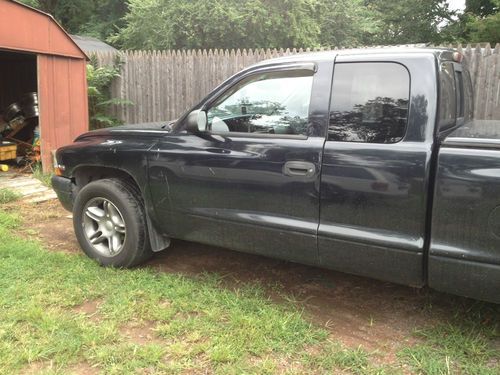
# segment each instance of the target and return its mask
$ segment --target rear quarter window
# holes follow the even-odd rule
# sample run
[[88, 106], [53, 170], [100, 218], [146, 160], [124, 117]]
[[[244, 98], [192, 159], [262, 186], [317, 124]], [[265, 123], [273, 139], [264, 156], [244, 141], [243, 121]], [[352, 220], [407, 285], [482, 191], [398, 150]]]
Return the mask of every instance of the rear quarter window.
[[474, 116], [473, 114], [474, 110], [473, 99], [473, 94], [472, 83], [471, 79], [470, 74], [466, 69], [463, 76], [464, 78], [464, 111], [465, 121], [467, 122], [472, 120]]
[[456, 71], [455, 73], [456, 77], [457, 95], [457, 103], [458, 113], [457, 117], [462, 118], [464, 117], [465, 108], [464, 85], [464, 80], [463, 76], [462, 71]]
[[457, 112], [457, 102], [454, 71], [453, 63], [449, 62], [450, 63], [442, 63], [441, 66], [439, 75], [440, 79], [440, 88], [439, 129], [445, 129], [454, 126], [456, 122]]
[[439, 120], [439, 129], [440, 131], [449, 129], [457, 125], [461, 125], [473, 119], [473, 106], [472, 87], [470, 75], [467, 69], [457, 63], [449, 62], [445, 62], [441, 64], [439, 75], [440, 79]]

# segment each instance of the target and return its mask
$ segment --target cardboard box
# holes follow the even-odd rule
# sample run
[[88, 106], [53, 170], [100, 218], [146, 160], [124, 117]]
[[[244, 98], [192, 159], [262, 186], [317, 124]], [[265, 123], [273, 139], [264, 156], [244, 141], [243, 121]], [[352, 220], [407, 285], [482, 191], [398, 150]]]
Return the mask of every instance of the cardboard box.
[[0, 145], [0, 161], [15, 159], [17, 155], [17, 145], [13, 143], [9, 142], [1, 142]]

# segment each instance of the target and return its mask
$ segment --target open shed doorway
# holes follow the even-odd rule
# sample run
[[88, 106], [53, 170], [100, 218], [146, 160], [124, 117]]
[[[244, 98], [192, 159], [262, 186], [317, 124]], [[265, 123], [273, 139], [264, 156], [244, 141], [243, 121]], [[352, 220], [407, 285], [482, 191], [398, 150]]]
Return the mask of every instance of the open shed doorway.
[[40, 161], [39, 117], [38, 98], [37, 58], [36, 54], [23, 53], [0, 50], [0, 163], [19, 167], [27, 169]]

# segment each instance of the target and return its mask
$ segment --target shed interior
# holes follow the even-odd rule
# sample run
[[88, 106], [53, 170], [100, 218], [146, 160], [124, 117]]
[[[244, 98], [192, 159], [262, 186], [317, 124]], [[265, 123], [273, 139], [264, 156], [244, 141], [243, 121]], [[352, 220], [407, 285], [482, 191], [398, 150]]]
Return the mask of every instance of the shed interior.
[[0, 80], [1, 84], [0, 93], [0, 111], [4, 111], [9, 105], [18, 101], [24, 93], [37, 92], [37, 76], [36, 55], [32, 54], [4, 51], [0, 51]]
[[7, 162], [17, 164], [31, 164], [39, 161], [40, 157], [38, 122], [38, 99], [37, 58], [35, 54], [23, 53], [1, 50], [0, 51], [0, 163]]

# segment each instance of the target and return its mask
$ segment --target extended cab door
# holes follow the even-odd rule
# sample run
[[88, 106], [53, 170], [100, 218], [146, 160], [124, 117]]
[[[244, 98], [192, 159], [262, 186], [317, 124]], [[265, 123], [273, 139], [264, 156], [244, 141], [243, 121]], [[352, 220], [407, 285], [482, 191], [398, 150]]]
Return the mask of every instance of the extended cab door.
[[327, 121], [325, 110], [328, 105], [333, 62], [323, 63], [306, 63], [264, 66], [246, 72], [221, 88], [201, 104], [199, 108], [208, 114], [208, 128], [197, 134], [191, 134], [182, 129], [163, 138], [152, 151], [149, 162], [151, 190], [158, 220], [164, 230], [173, 237], [312, 264], [318, 264], [317, 233], [319, 218], [319, 193], [321, 158]]
[[412, 285], [423, 285], [423, 255], [425, 238], [428, 192], [437, 91], [434, 56], [417, 54], [402, 58], [395, 55], [383, 54], [367, 56], [339, 56], [335, 63], [328, 134], [324, 150], [321, 186], [321, 211], [318, 238], [321, 261], [324, 266], [338, 270], [385, 280]]

